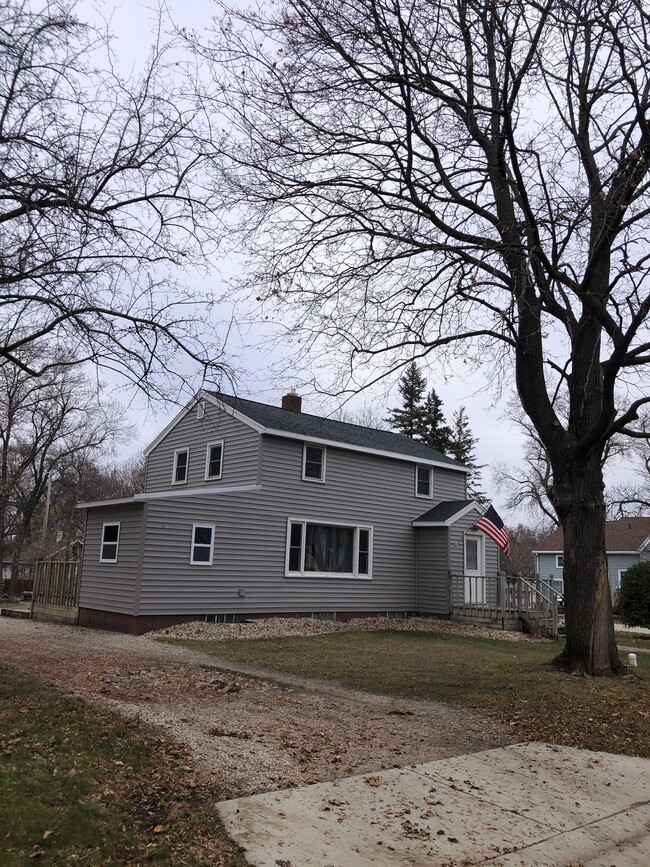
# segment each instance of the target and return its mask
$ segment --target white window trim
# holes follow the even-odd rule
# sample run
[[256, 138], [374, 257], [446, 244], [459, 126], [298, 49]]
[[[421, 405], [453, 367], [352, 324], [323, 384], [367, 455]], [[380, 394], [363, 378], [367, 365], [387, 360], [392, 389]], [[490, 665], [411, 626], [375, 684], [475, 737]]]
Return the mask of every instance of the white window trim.
[[[374, 529], [372, 525], [350, 523], [328, 519], [301, 518], [289, 517], [287, 522], [285, 558], [285, 577], [297, 577], [313, 579], [321, 578], [353, 580], [372, 580], [373, 563]], [[301, 545], [301, 566], [304, 568], [306, 524], [314, 524], [322, 526], [341, 527], [349, 527], [354, 529], [353, 563], [358, 570], [359, 548], [359, 531], [367, 530], [369, 534], [368, 549], [368, 574], [361, 574], [356, 571], [351, 573], [308, 571], [303, 568], [299, 571], [289, 571], [289, 564], [291, 528], [293, 524], [302, 524]]]
[[[303, 443], [302, 475], [302, 480], [311, 482], [324, 484], [326, 479], [326, 472], [327, 450], [326, 446], [319, 445], [311, 443]], [[322, 452], [322, 474], [321, 478], [315, 478], [306, 476], [305, 472], [306, 464], [306, 455], [308, 446], [310, 448], [319, 448]]]
[[[558, 569], [563, 569], [563, 561], [564, 555], [562, 554], [556, 554], [555, 557], [555, 568]], [[559, 562], [561, 557], [562, 559], [562, 563]]]
[[[464, 571], [464, 575], [475, 576], [485, 576], [485, 537], [483, 533], [468, 532], [464, 534], [463, 543]], [[474, 539], [478, 540], [478, 545], [477, 570], [469, 570], [467, 566], [466, 547], [466, 543], [467, 539]]]
[[627, 566], [627, 567], [617, 569], [617, 589], [620, 589], [621, 585], [621, 580], [622, 576], [628, 569], [632, 568], [631, 566]]
[[[206, 481], [211, 480], [218, 480], [222, 478], [223, 472], [224, 450], [224, 440], [220, 440], [208, 444], [206, 450], [206, 454], [205, 473], [204, 478]], [[220, 471], [218, 475], [209, 475], [210, 455], [210, 450], [215, 447], [220, 445], [221, 449]]]
[[[102, 526], [102, 533], [100, 545], [100, 554], [99, 563], [118, 563], [119, 548], [121, 533], [121, 522], [114, 522], [105, 522]], [[105, 544], [116, 544], [116, 549], [115, 558], [104, 558], [103, 555], [104, 543], [105, 545], [104, 536], [106, 527], [112, 527], [117, 526], [118, 530], [116, 543], [110, 542]]]
[[[415, 497], [423, 499], [433, 499], [433, 467], [422, 464], [415, 464]], [[428, 470], [429, 478], [429, 494], [422, 494], [418, 492], [418, 477], [420, 468]]]
[[[191, 542], [190, 549], [190, 565], [207, 566], [212, 566], [213, 564], [215, 533], [215, 524], [199, 523], [194, 523], [192, 526]], [[195, 539], [195, 532], [197, 528], [210, 529], [211, 531], [210, 555], [208, 561], [194, 559]], [[199, 544], [198, 547], [205, 548], [209, 546], [203, 544]]]
[[[190, 450], [188, 446], [175, 450], [174, 455], [173, 468], [171, 482], [172, 485], [182, 485], [187, 483], [189, 476], [189, 468]], [[184, 480], [176, 480], [176, 475], [178, 456], [182, 453], [187, 453], [186, 475]]]

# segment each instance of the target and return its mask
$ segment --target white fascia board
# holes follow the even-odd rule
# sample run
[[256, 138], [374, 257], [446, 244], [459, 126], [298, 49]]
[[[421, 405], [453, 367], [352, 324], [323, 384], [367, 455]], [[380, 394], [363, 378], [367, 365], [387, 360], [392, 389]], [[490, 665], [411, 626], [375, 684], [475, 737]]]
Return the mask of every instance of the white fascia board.
[[219, 400], [207, 392], [200, 392], [196, 399], [203, 399], [222, 410], [233, 418], [235, 418], [259, 433], [263, 433], [267, 430], [261, 425], [243, 413], [226, 403]]
[[99, 507], [106, 506], [122, 505], [136, 502], [134, 496], [129, 497], [117, 498], [97, 501], [90, 501], [78, 503], [75, 508], [80, 509]]
[[476, 510], [479, 514], [483, 514], [479, 505], [475, 502], [473, 502], [468, 505], [451, 516], [447, 520], [439, 522], [423, 521], [419, 521], [415, 518], [412, 522], [412, 527], [449, 527], [473, 510]]
[[185, 416], [187, 412], [191, 411], [199, 401], [204, 400], [222, 410], [227, 414], [237, 419], [249, 427], [259, 432], [263, 432], [264, 428], [244, 414], [225, 403], [217, 399], [206, 391], [200, 391], [172, 420], [154, 440], [147, 447], [143, 453], [146, 458], [164, 439]]
[[648, 546], [650, 543], [650, 536], [648, 536], [642, 543], [638, 549], [635, 553], [641, 554]]
[[186, 404], [184, 408], [179, 411], [165, 428], [161, 432], [143, 451], [143, 454], [146, 458], [174, 428], [181, 420], [188, 411], [192, 409], [201, 398], [201, 392]]
[[634, 555], [638, 554], [641, 549], [637, 550], [633, 550], [607, 551], [606, 552], [607, 555]]
[[262, 485], [250, 484], [249, 485], [229, 486], [207, 486], [158, 491], [159, 492], [135, 494], [133, 499], [137, 502], [147, 502], [153, 500], [192, 496], [209, 496], [239, 493], [257, 492], [262, 490]]
[[530, 553], [537, 554], [564, 554], [563, 550], [534, 550]]
[[287, 438], [315, 444], [338, 448], [344, 450], [359, 452], [403, 461], [412, 463], [442, 468], [470, 474], [472, 470], [460, 465], [450, 464], [395, 452], [381, 450], [323, 438], [313, 437], [301, 434], [262, 427], [261, 432], [265, 434], [281, 438]]

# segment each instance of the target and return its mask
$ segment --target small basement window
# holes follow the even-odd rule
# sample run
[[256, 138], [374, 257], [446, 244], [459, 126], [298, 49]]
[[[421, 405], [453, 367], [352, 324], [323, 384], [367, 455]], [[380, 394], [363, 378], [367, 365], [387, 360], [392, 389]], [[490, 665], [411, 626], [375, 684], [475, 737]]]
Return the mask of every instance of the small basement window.
[[205, 479], [208, 480], [220, 479], [222, 475], [223, 449], [223, 441], [207, 445], [206, 462]]
[[202, 525], [194, 524], [192, 528], [192, 543], [190, 559], [190, 564], [195, 565], [212, 565], [213, 559], [214, 525]]
[[189, 454], [189, 449], [178, 449], [174, 454], [174, 464], [172, 480], [172, 484], [181, 484], [186, 483], [188, 476]]
[[326, 451], [324, 447], [313, 446], [305, 444], [303, 450], [303, 480], [325, 482], [325, 469]]
[[102, 539], [100, 551], [100, 562], [109, 563], [116, 563], [118, 559], [118, 554], [120, 530], [120, 522], [114, 523], [104, 523], [102, 531]]

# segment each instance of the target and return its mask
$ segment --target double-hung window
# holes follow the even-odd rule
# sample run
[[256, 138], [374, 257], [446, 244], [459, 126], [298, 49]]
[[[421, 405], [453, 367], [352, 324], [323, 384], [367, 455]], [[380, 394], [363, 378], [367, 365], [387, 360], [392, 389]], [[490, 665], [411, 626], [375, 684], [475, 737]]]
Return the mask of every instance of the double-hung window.
[[100, 550], [100, 562], [107, 563], [116, 563], [118, 559], [118, 554], [120, 531], [120, 522], [103, 524], [101, 545]]
[[174, 462], [172, 480], [172, 484], [182, 484], [187, 482], [189, 461], [189, 449], [187, 448], [175, 450], [174, 457]]
[[214, 525], [207, 525], [193, 524], [192, 531], [192, 538], [190, 560], [190, 564], [195, 565], [212, 565], [213, 561], [213, 556], [214, 536], [215, 530]]
[[371, 577], [372, 548], [372, 528], [353, 525], [339, 525], [296, 520], [289, 520], [287, 541], [286, 572], [288, 576], [294, 575], [330, 577], [354, 577], [367, 578]]
[[433, 494], [433, 469], [434, 468], [422, 465], [416, 465], [416, 481], [415, 490], [416, 496], [421, 497], [432, 498]]
[[325, 482], [326, 448], [304, 444], [303, 451], [303, 480]]
[[205, 477], [206, 480], [213, 480], [220, 479], [222, 475], [223, 453], [223, 440], [207, 445]]

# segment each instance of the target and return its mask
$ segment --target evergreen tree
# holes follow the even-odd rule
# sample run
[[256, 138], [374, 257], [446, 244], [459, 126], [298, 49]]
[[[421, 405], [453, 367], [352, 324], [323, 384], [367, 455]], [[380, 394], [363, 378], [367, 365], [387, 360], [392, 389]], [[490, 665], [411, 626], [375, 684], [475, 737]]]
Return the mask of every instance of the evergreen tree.
[[454, 413], [453, 417], [447, 454], [474, 471], [468, 476], [467, 485], [467, 491], [470, 498], [480, 501], [486, 501], [487, 497], [481, 489], [481, 468], [475, 464], [475, 447], [478, 439], [472, 434], [464, 405]]
[[386, 420], [393, 429], [413, 439], [420, 439], [419, 435], [423, 426], [423, 398], [426, 387], [426, 380], [415, 361], [408, 366], [400, 379], [398, 387], [402, 400], [402, 407], [389, 410], [390, 415]]
[[449, 453], [452, 437], [452, 430], [447, 424], [442, 409], [443, 403], [433, 387], [427, 396], [422, 408], [422, 421], [416, 438], [431, 447], [445, 454]]

